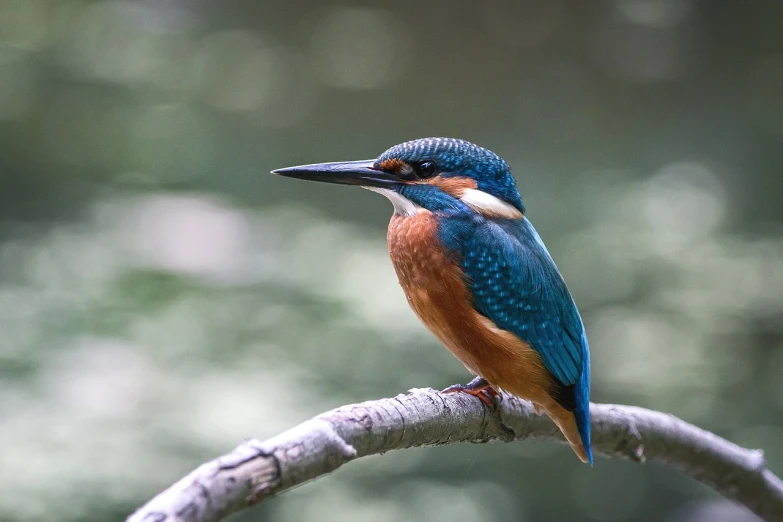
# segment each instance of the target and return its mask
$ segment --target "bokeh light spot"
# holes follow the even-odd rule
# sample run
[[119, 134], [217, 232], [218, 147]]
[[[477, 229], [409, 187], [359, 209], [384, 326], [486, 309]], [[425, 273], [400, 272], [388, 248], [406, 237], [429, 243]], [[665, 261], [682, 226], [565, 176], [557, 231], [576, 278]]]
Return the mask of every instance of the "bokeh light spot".
[[683, 248], [708, 235], [723, 222], [726, 211], [726, 194], [716, 174], [703, 164], [691, 162], [682, 162], [668, 165], [662, 168], [648, 183], [644, 203], [641, 210], [653, 232], [650, 238], [664, 251]]
[[249, 231], [247, 222], [241, 213], [207, 199], [181, 196], [152, 198], [141, 203], [129, 216], [129, 228], [135, 236], [133, 240], [141, 257], [152, 267], [210, 279], [214, 281], [223, 280], [241, 269], [246, 261], [249, 244]]
[[391, 81], [400, 75], [406, 58], [406, 43], [411, 38], [404, 26], [388, 11], [370, 8], [334, 8], [321, 17], [310, 42], [310, 53], [312, 65], [321, 80], [331, 86], [349, 89], [371, 89], [388, 87]]
[[628, 21], [635, 24], [663, 28], [673, 26], [685, 20], [691, 13], [694, 3], [690, 0], [615, 0], [613, 5], [622, 16]]
[[275, 49], [262, 44], [258, 38], [248, 31], [231, 30], [215, 33], [205, 38], [200, 45], [204, 60], [205, 94], [208, 100], [217, 107], [231, 111], [245, 111], [255, 109], [268, 94], [279, 72], [276, 70]]

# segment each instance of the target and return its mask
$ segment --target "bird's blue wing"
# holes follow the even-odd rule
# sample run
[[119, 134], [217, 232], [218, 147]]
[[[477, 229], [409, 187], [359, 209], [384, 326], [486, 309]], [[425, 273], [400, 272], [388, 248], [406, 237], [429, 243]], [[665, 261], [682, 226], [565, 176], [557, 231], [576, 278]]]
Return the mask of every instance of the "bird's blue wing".
[[463, 269], [467, 277], [477, 310], [490, 319], [499, 327], [509, 331], [530, 344], [541, 356], [545, 366], [563, 386], [575, 385], [583, 373], [589, 372], [588, 349], [581, 319], [571, 296], [556, 266], [535, 230], [526, 218], [512, 221], [486, 221], [473, 229], [472, 233], [464, 236], [461, 247]]
[[578, 310], [555, 264], [534, 228], [524, 217], [516, 220], [488, 220], [475, 216], [465, 219], [443, 220], [440, 232], [441, 239], [448, 250], [458, 254], [477, 310], [495, 323], [498, 327], [513, 333], [539, 353], [546, 368], [562, 386], [554, 398], [568, 410], [573, 411], [579, 433], [589, 461], [592, 466], [589, 400], [590, 392], [590, 367], [588, 342]]

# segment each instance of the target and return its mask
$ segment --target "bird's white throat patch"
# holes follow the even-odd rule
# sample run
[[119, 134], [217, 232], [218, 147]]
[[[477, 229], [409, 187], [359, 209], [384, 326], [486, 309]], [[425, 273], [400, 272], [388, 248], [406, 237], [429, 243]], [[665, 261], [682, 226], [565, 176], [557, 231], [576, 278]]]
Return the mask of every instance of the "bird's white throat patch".
[[[486, 217], [513, 219], [519, 219], [524, 215], [514, 206], [488, 193], [475, 189], [464, 189], [459, 196], [460, 200], [478, 213]], [[429, 211], [395, 191], [390, 189], [371, 187], [362, 187], [383, 195], [391, 201], [397, 214], [404, 216], [412, 216]]]
[[478, 213], [488, 217], [492, 217], [512, 219], [518, 219], [522, 217], [521, 211], [512, 205], [486, 192], [476, 189], [465, 189], [460, 196], [460, 200]]
[[381, 194], [390, 200], [393, 205], [395, 213], [404, 216], [412, 216], [424, 212], [428, 212], [426, 209], [420, 206], [393, 190], [383, 188], [371, 187], [362, 187], [372, 191]]

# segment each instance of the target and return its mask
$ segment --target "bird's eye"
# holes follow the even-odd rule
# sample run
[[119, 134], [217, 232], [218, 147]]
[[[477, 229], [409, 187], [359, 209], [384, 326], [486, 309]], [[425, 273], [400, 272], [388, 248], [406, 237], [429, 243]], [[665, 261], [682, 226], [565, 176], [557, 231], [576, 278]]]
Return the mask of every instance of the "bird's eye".
[[430, 161], [423, 161], [418, 166], [417, 173], [420, 178], [427, 178], [431, 177], [437, 173], [438, 167], [434, 162]]

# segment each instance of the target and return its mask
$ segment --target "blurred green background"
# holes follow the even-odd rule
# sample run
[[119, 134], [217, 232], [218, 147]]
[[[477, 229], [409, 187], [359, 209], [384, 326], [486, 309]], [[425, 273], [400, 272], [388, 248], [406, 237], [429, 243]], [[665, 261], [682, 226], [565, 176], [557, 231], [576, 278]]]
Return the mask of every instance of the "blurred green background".
[[[305, 162], [371, 158], [400, 141], [433, 135], [467, 138], [499, 153], [511, 164], [532, 219], [562, 270], [581, 309], [593, 349], [593, 399], [665, 410], [747, 446], [765, 448], [771, 470], [783, 474], [783, 178], [783, 2], [665, 0], [406, 1], [348, 2], [234, 0], [0, 0], [0, 520], [116, 521], [203, 461], [230, 450], [246, 437], [266, 438], [331, 407], [430, 386], [438, 388], [470, 379], [463, 367], [427, 333], [408, 308], [387, 257], [384, 230], [392, 208], [385, 199], [357, 189], [308, 184], [270, 176], [270, 169]], [[581, 465], [565, 445], [524, 442], [414, 450], [368, 458], [238, 516], [235, 521], [422, 521], [661, 520], [679, 522], [751, 521], [753, 517], [669, 468], [598, 459], [594, 470]]]

